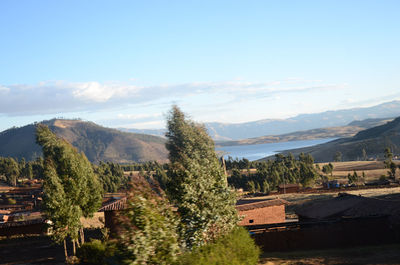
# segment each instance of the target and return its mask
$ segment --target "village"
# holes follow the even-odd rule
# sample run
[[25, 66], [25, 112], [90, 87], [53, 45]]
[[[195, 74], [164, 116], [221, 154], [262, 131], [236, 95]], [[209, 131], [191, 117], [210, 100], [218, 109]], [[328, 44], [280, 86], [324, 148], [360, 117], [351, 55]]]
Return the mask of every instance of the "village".
[[[388, 244], [394, 244], [400, 241], [400, 185], [396, 182], [373, 182], [369, 185], [357, 186], [348, 185], [341, 179], [330, 181], [319, 187], [303, 189], [299, 184], [282, 184], [269, 194], [251, 194], [238, 190], [239, 198], [236, 205], [236, 209], [241, 217], [239, 225], [246, 228], [264, 253], [351, 247]], [[34, 179], [22, 183], [17, 187], [13, 187], [2, 184], [0, 188], [0, 237], [7, 238], [30, 237], [51, 235], [51, 222], [42, 212], [42, 181]], [[83, 221], [85, 232], [98, 237], [105, 228], [111, 237], [118, 231], [117, 217], [119, 211], [125, 209], [127, 197], [125, 193], [105, 193], [102, 204], [93, 218]], [[132, 176], [132, 172], [126, 172], [126, 176]], [[139, 172], [135, 172], [134, 176], [138, 176]]]
[[400, 1], [390, 0], [371, 1], [355, 0], [318, 1], [213, 1], [57, 0], [1, 0], [0, 8], [0, 265], [321, 265], [400, 264], [400, 48]]

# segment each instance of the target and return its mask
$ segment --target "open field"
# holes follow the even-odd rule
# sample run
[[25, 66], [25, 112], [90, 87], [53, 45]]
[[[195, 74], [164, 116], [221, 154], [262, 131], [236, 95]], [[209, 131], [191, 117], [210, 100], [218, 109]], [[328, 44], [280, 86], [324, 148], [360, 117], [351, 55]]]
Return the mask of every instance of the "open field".
[[103, 228], [104, 226], [105, 219], [104, 216], [104, 212], [96, 212], [92, 218], [86, 218], [82, 217], [81, 220], [81, 222], [84, 228]]
[[[377, 180], [383, 175], [387, 175], [388, 169], [385, 168], [383, 161], [351, 161], [347, 162], [330, 162], [333, 166], [333, 177], [336, 179], [347, 179], [347, 175], [350, 173], [352, 175], [355, 170], [360, 177], [363, 171], [366, 177], [365, 181], [370, 181]], [[400, 178], [400, 169], [396, 174], [396, 178]], [[318, 163], [321, 168], [328, 163]], [[393, 161], [398, 165], [400, 165], [400, 161]]]
[[397, 245], [388, 245], [376, 246], [360, 247], [341, 249], [316, 250], [293, 252], [285, 252], [265, 253], [261, 254], [260, 265], [291, 264], [304, 264], [315, 265], [352, 264], [400, 264], [400, 245], [396, 244]]

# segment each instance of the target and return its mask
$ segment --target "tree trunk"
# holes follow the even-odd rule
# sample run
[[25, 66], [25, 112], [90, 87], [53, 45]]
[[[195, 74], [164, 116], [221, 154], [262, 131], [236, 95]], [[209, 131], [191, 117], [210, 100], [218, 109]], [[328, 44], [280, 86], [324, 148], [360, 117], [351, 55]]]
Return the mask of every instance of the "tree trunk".
[[64, 239], [64, 251], [66, 262], [68, 260], [68, 256], [66, 243], [66, 239]]
[[75, 243], [75, 239], [72, 240], [73, 246], [73, 254], [75, 257], [76, 253], [76, 248]]
[[83, 228], [80, 229], [81, 244], [83, 245], [85, 243], [84, 232]]

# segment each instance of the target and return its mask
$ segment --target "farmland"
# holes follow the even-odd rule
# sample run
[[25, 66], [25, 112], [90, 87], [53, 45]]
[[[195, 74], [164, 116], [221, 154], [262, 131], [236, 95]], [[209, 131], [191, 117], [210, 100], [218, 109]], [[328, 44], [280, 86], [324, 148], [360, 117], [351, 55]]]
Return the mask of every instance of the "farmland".
[[[333, 168], [333, 179], [347, 179], [347, 175], [350, 173], [351, 175], [355, 170], [359, 176], [364, 172], [366, 177], [365, 181], [372, 181], [377, 180], [383, 175], [387, 175], [388, 169], [385, 168], [383, 161], [350, 161], [348, 162], [332, 162]], [[318, 164], [321, 168], [328, 163], [320, 163]], [[400, 173], [398, 171], [395, 178], [400, 177]], [[400, 161], [396, 160], [398, 161], [393, 161], [398, 165], [400, 165]]]

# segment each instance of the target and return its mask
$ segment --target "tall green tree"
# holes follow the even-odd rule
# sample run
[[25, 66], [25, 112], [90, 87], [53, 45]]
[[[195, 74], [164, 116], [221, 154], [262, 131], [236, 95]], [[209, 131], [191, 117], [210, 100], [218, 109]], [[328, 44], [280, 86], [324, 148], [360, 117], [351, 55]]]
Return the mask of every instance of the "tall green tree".
[[79, 239], [84, 242], [82, 227], [80, 221], [80, 217], [91, 217], [97, 210], [100, 206], [102, 197], [101, 192], [101, 188], [90, 163], [84, 154], [79, 152], [67, 142], [53, 134], [47, 126], [39, 124], [37, 127], [36, 136], [37, 143], [42, 146], [45, 161], [44, 166], [44, 201], [45, 211], [49, 218], [53, 222], [54, 234], [54, 238], [59, 242], [64, 242], [65, 251], [67, 256], [65, 241], [68, 236], [72, 239], [75, 255], [75, 243], [79, 243]]
[[365, 148], [363, 148], [362, 151], [362, 158], [365, 162], [366, 161], [368, 160], [368, 156]]
[[394, 163], [392, 159], [393, 159], [393, 153], [392, 153], [390, 148], [385, 148], [384, 153], [385, 162], [384, 160], [385, 167], [389, 169], [388, 174], [390, 178], [395, 179], [396, 172], [397, 168], [396, 164]]
[[172, 202], [178, 207], [178, 211], [181, 217], [183, 235], [189, 248], [205, 244], [215, 239], [221, 235], [230, 232], [236, 225], [238, 221], [238, 216], [235, 206], [236, 199], [234, 193], [228, 188], [225, 174], [215, 152], [213, 140], [208, 135], [204, 126], [196, 123], [186, 118], [184, 114], [177, 106], [173, 106], [167, 121], [168, 127], [168, 131], [166, 135], [168, 139], [166, 146], [169, 151], [169, 159], [171, 164], [168, 172], [169, 182], [167, 186], [167, 191]]
[[1, 158], [0, 161], [0, 171], [6, 178], [6, 180], [9, 185], [16, 186], [17, 184], [17, 179], [20, 174], [20, 168], [18, 162], [13, 159], [14, 158], [9, 157], [7, 158]]
[[342, 160], [342, 153], [339, 151], [337, 151], [334, 156], [333, 160], [335, 161], [333, 162], [341, 162]]
[[103, 192], [116, 192], [123, 188], [127, 188], [129, 180], [124, 174], [123, 168], [119, 164], [111, 162], [99, 162], [101, 163], [93, 168], [95, 172], [99, 178], [99, 180], [103, 187]]
[[322, 172], [326, 174], [327, 176], [329, 173], [332, 179], [333, 175], [332, 177], [333, 171], [333, 165], [330, 163], [327, 164], [322, 167]]

